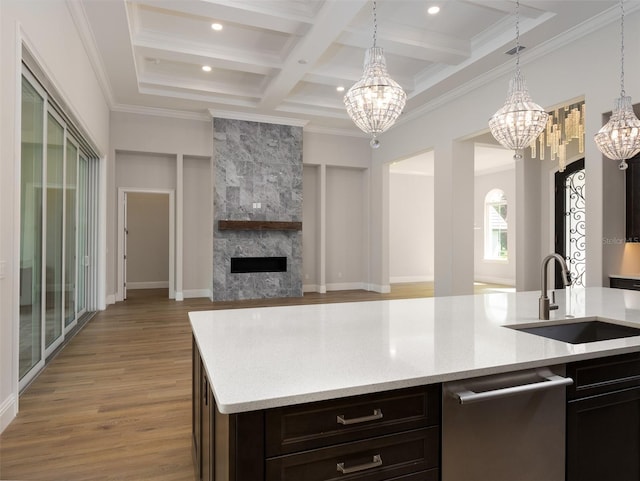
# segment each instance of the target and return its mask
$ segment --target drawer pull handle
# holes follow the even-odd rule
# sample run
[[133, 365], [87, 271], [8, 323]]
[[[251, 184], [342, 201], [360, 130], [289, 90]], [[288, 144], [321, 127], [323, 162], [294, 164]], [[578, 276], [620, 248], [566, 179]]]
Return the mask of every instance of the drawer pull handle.
[[373, 458], [371, 462], [347, 468], [345, 468], [344, 463], [337, 463], [337, 471], [343, 474], [349, 474], [382, 466], [383, 462], [382, 463], [381, 455], [378, 454], [373, 456]]
[[373, 414], [371, 415], [350, 419], [345, 419], [344, 415], [337, 415], [337, 423], [344, 425], [348, 425], [355, 424], [381, 419], [383, 418], [383, 414], [381, 409], [374, 409]]

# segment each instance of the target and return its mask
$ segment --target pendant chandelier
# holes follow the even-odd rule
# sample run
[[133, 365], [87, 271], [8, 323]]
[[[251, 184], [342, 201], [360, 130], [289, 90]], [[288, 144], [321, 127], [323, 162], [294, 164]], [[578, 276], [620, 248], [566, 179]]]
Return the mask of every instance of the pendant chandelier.
[[376, 148], [380, 145], [377, 136], [393, 125], [401, 113], [406, 103], [406, 95], [400, 85], [391, 78], [387, 72], [386, 63], [382, 48], [376, 46], [377, 34], [376, 1], [373, 0], [373, 20], [374, 24], [373, 47], [366, 51], [364, 66], [364, 71], [361, 79], [350, 88], [343, 99], [348, 115], [359, 128], [366, 133], [372, 135], [371, 147]]
[[531, 143], [531, 158], [535, 159], [538, 155], [540, 160], [544, 160], [548, 152], [551, 161], [558, 160], [558, 166], [560, 173], [566, 170], [567, 150], [572, 143], [577, 143], [577, 149], [578, 153], [584, 153], [585, 121], [585, 101], [580, 101], [576, 103], [560, 107], [548, 113], [548, 121], [545, 129], [536, 140]]
[[628, 166], [626, 160], [636, 155], [640, 150], [640, 121], [634, 113], [630, 96], [626, 96], [624, 85], [624, 9], [623, 0], [620, 0], [621, 18], [621, 52], [620, 97], [615, 100], [613, 111], [609, 121], [599, 131], [594, 138], [596, 144], [599, 150], [610, 159], [620, 161], [619, 170], [625, 170]]
[[524, 78], [521, 73], [520, 68], [519, 19], [519, 0], [516, 3], [516, 71], [510, 82], [508, 94], [504, 106], [495, 113], [489, 120], [489, 127], [492, 134], [497, 141], [506, 148], [515, 151], [514, 158], [521, 159], [523, 149], [531, 145], [545, 128], [547, 122], [548, 114], [537, 104], [533, 102], [529, 95]]

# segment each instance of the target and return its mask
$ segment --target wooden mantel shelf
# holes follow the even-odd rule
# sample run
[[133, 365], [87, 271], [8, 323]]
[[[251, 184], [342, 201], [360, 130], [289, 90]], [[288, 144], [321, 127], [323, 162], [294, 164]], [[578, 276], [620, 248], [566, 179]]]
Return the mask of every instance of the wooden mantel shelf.
[[247, 230], [266, 231], [283, 230], [298, 231], [302, 230], [302, 222], [280, 221], [261, 221], [239, 220], [218, 220], [218, 226], [219, 230]]

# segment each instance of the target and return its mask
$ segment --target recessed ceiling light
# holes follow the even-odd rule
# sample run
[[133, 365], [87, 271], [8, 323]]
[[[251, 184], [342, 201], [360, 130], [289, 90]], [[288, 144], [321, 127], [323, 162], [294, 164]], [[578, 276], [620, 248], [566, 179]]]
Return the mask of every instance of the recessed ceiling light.
[[338, 92], [343, 92], [345, 89], [345, 87], [343, 86], [337, 86], [336, 89]]
[[438, 6], [430, 6], [427, 11], [429, 15], [434, 15], [440, 12], [440, 7]]
[[204, 72], [210, 72], [212, 70], [211, 66], [205, 65], [201, 67]]
[[219, 23], [212, 23], [211, 28], [216, 31], [221, 31], [223, 29], [223, 25]]
[[305, 59], [299, 59], [298, 62], [299, 64], [304, 65], [308, 63], [309, 62]]

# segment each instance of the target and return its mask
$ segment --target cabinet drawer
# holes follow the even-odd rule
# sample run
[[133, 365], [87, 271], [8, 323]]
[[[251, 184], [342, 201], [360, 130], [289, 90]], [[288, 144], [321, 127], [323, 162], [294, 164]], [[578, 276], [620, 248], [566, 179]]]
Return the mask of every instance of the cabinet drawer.
[[567, 399], [573, 399], [582, 398], [622, 389], [640, 386], [640, 353], [627, 354], [571, 363], [567, 365], [567, 376], [574, 380], [574, 384], [567, 388]]
[[268, 459], [266, 463], [266, 481], [325, 481], [343, 479], [366, 481], [378, 481], [394, 479], [431, 479], [428, 477], [406, 478], [402, 476], [436, 468], [438, 464], [439, 450], [439, 427], [433, 427], [397, 434], [389, 435], [305, 452]]
[[610, 287], [615, 288], [635, 290], [640, 290], [640, 280], [635, 279], [621, 278], [616, 278], [610, 277]]
[[267, 457], [269, 457], [377, 436], [430, 426], [438, 425], [440, 421], [440, 384], [430, 386], [366, 395], [269, 410], [266, 414], [266, 433]]

